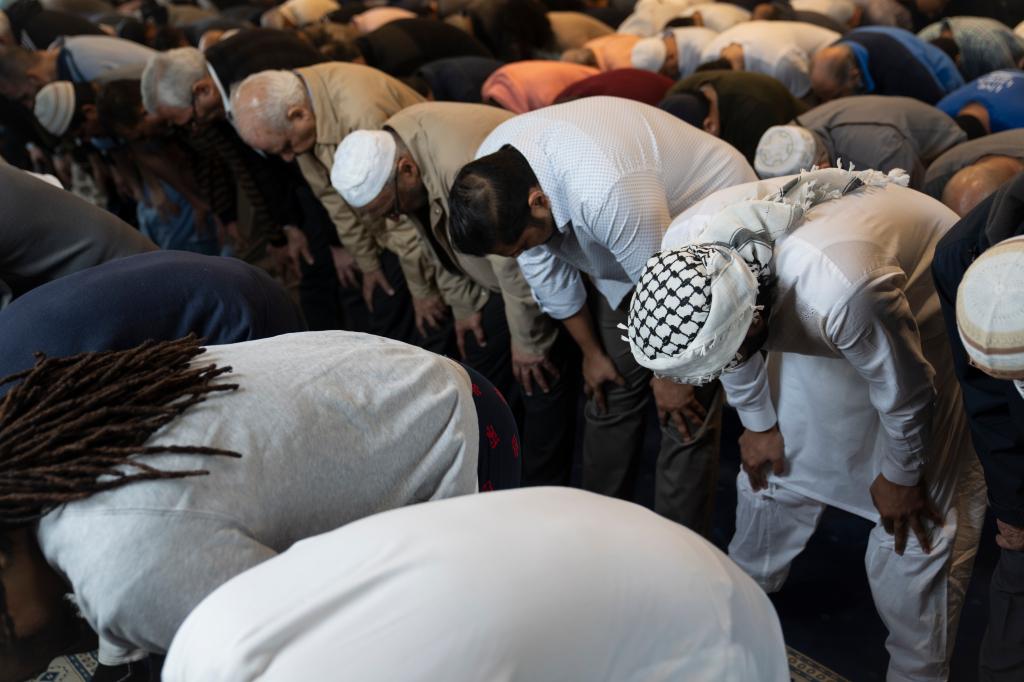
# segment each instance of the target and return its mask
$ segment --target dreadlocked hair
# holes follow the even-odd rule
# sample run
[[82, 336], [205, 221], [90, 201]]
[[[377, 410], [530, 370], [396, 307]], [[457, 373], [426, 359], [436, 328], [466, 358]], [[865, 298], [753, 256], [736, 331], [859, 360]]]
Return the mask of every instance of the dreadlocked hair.
[[48, 358], [39, 352], [31, 369], [0, 379], [0, 385], [21, 380], [0, 402], [0, 526], [20, 526], [38, 519], [59, 505], [138, 481], [181, 478], [209, 474], [206, 470], [163, 471], [136, 460], [135, 456], [168, 453], [241, 457], [235, 452], [208, 447], [174, 445], [142, 446], [153, 433], [214, 392], [236, 390], [237, 384], [211, 384], [216, 377], [231, 371], [231, 367], [190, 367], [190, 360], [205, 352], [195, 334], [177, 340], [146, 343], [124, 351], [88, 352], [61, 358]]

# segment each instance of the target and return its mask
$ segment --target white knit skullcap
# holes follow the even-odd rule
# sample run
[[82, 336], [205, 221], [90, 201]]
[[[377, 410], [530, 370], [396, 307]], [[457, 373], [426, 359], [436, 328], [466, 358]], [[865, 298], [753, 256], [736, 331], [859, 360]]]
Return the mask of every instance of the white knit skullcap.
[[34, 107], [34, 114], [43, 128], [53, 135], [62, 136], [67, 130], [74, 116], [76, 103], [74, 85], [69, 81], [57, 81], [48, 84], [41, 88], [36, 96]]
[[968, 355], [977, 366], [993, 376], [1004, 378], [1020, 378], [1024, 373], [1024, 236], [1009, 239], [992, 246], [979, 256], [964, 274], [956, 297], [956, 317], [959, 334]]
[[795, 174], [803, 170], [809, 170], [814, 165], [817, 155], [817, 144], [814, 134], [799, 125], [771, 126], [762, 136], [757, 147], [754, 167], [760, 177], [767, 178]]
[[659, 73], [667, 59], [667, 50], [662, 35], [658, 36], [644, 39], [637, 42], [631, 52], [631, 62], [634, 68]]
[[331, 183], [351, 207], [360, 208], [369, 204], [380, 194], [392, 173], [397, 152], [397, 146], [391, 133], [384, 131], [359, 130], [347, 135], [336, 150], [331, 175]]

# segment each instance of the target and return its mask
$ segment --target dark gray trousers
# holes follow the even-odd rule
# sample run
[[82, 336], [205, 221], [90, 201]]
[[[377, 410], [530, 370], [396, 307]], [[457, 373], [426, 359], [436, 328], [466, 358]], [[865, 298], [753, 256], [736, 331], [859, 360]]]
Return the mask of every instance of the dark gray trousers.
[[[618, 325], [627, 322], [628, 298], [616, 311], [612, 309], [602, 295], [592, 290], [589, 303], [603, 347], [627, 383], [622, 387], [609, 383], [604, 388], [607, 411], [602, 415], [598, 413], [593, 399], [586, 404], [583, 446], [583, 488], [594, 492], [627, 499], [631, 496], [626, 488], [631, 470], [641, 460], [646, 418], [653, 395], [649, 384], [653, 373], [636, 363]], [[660, 446], [655, 475], [655, 512], [705, 535], [710, 531], [713, 492], [717, 481], [722, 401], [722, 392], [719, 382], [698, 388], [697, 396], [708, 412], [706, 420], [690, 441], [685, 441], [674, 425], [662, 426]]]
[[979, 666], [979, 681], [984, 682], [1018, 682], [1024, 679], [1024, 551], [1013, 551], [1001, 550], [999, 560], [994, 570], [990, 585], [989, 622], [982, 644]]

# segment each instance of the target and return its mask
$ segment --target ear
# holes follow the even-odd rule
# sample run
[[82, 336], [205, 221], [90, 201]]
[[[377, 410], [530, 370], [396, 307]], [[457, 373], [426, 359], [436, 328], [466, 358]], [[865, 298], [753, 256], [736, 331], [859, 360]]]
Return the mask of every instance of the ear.
[[403, 154], [398, 161], [398, 171], [401, 175], [405, 175], [414, 180], [418, 181], [420, 177], [420, 171], [414, 159], [407, 154]]
[[310, 112], [303, 106], [291, 106], [286, 113], [286, 119], [293, 124], [305, 118]]
[[704, 22], [701, 11], [696, 11], [690, 16], [694, 23], [694, 26], [700, 27], [704, 27]]
[[718, 125], [713, 116], [709, 114], [702, 122], [702, 127], [704, 131], [714, 136], [718, 137], [719, 135]]
[[532, 214], [540, 210], [546, 213], [549, 208], [550, 203], [548, 198], [541, 188], [536, 186], [530, 189], [528, 196], [528, 204]]

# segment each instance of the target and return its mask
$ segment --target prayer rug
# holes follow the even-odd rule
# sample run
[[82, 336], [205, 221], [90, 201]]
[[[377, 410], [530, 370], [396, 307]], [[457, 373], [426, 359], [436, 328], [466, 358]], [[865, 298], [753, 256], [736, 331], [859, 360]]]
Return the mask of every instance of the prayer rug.
[[[58, 658], [51, 663], [47, 672], [36, 678], [35, 682], [90, 682], [97, 665], [94, 653], [84, 653]], [[799, 652], [787, 647], [791, 678], [793, 682], [848, 682], [846, 679]]]
[[791, 677], [793, 682], [848, 682], [846, 679], [807, 656], [787, 646], [787, 653]]

